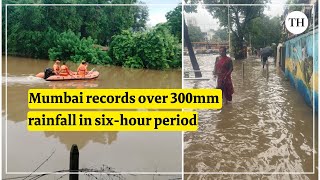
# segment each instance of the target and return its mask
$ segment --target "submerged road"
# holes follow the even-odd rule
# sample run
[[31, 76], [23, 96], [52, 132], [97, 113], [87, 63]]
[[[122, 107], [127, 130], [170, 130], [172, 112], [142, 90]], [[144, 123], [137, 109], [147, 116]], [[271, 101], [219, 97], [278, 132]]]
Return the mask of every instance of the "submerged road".
[[[225, 105], [220, 111], [210, 110], [199, 110], [199, 128], [197, 132], [186, 132], [184, 135], [184, 165], [185, 179], [253, 179], [317, 179], [317, 175], [307, 175], [317, 170], [313, 153], [313, 149], [318, 144], [314, 144], [317, 140], [313, 138], [314, 134], [314, 129], [313, 127], [317, 125], [313, 116], [313, 109], [307, 106], [302, 97], [295, 88], [291, 86], [289, 81], [284, 78], [283, 73], [275, 64], [273, 59], [269, 59], [269, 72], [263, 68], [259, 59], [252, 58], [244, 61], [234, 61], [234, 71], [232, 76], [235, 92], [232, 103]], [[189, 80], [184, 80], [184, 88], [214, 88], [216, 83], [213, 77], [212, 73], [203, 73], [203, 78], [209, 78], [209, 81]], [[201, 70], [206, 71], [213, 71], [215, 56], [211, 55], [202, 55], [197, 57]], [[192, 69], [189, 57], [185, 57], [184, 64], [184, 70], [190, 70]], [[196, 175], [191, 173], [193, 172], [203, 172], [220, 173], [216, 175]], [[244, 63], [244, 74], [242, 74], [242, 63]], [[237, 172], [246, 174], [231, 174]], [[257, 172], [261, 174], [249, 174]], [[221, 174], [226, 172], [230, 173], [228, 174]], [[293, 172], [293, 174], [288, 174], [288, 172]], [[274, 172], [281, 172], [277, 174]]]

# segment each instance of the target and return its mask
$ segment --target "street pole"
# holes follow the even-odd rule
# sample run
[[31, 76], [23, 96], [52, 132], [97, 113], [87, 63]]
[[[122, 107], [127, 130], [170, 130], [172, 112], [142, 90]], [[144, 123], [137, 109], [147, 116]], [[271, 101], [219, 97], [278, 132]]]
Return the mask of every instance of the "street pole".
[[231, 24], [230, 21], [230, 13], [229, 0], [228, 1], [228, 26], [229, 40], [229, 52], [231, 57], [232, 48], [231, 45], [231, 32], [230, 27], [231, 29], [230, 24]]
[[75, 173], [79, 173], [79, 152], [78, 148], [76, 144], [73, 144], [70, 151], [70, 161], [69, 172], [70, 172], [69, 176], [69, 180], [78, 180], [79, 178], [79, 174], [75, 174]]

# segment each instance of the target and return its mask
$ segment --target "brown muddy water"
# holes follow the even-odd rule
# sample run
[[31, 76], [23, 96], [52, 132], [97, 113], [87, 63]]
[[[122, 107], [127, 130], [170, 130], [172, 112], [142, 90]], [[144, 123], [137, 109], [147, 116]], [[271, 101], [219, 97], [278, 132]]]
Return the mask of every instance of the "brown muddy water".
[[[266, 67], [263, 71], [260, 60], [252, 58], [244, 61], [234, 61], [234, 71], [232, 75], [235, 92], [232, 103], [226, 105], [220, 110], [199, 110], [199, 128], [197, 132], [185, 132], [184, 137], [184, 179], [289, 179], [317, 179], [317, 175], [310, 175], [298, 174], [309, 172], [318, 171], [318, 168], [314, 167], [317, 163], [314, 158], [317, 156], [317, 150], [313, 157], [313, 147], [317, 148], [317, 139], [313, 139], [313, 126], [317, 127], [316, 120], [313, 119], [313, 110], [306, 105], [302, 97], [290, 84], [284, 77], [282, 71], [275, 64], [273, 59], [269, 59], [269, 72], [267, 76]], [[207, 81], [193, 80], [184, 80], [184, 88], [215, 88], [216, 82], [211, 72], [203, 73], [203, 78], [211, 78]], [[197, 55], [201, 71], [212, 71], [214, 68], [214, 61], [216, 56], [210, 55]], [[189, 57], [184, 57], [184, 70], [188, 70], [192, 69]], [[198, 172], [204, 172], [219, 173], [214, 175], [196, 174]], [[242, 77], [242, 63], [245, 63], [244, 79]], [[270, 174], [247, 174], [251, 172], [264, 172]], [[293, 172], [297, 174], [284, 174], [287, 172]], [[226, 172], [230, 174], [222, 174]], [[247, 172], [246, 174], [239, 174]]]
[[[27, 129], [26, 116], [28, 111], [27, 100], [27, 95], [28, 89], [35, 88], [45, 88], [49, 89], [62, 88], [156, 88], [181, 88], [181, 70], [171, 70], [165, 71], [126, 69], [122, 67], [89, 65], [89, 69], [94, 68], [101, 73], [98, 79], [86, 81], [50, 82], [34, 77], [38, 73], [42, 71], [47, 67], [52, 67], [53, 61], [14, 57], [8, 56], [7, 99], [7, 118], [5, 115], [5, 90], [6, 86], [5, 69], [5, 57], [2, 57], [3, 75], [2, 82], [3, 94], [3, 123], [4, 133], [7, 132], [7, 137], [3, 136], [4, 144], [7, 138], [7, 156], [4, 147], [3, 158], [7, 157], [7, 171], [13, 173], [32, 172], [54, 152], [51, 158], [38, 169], [37, 172], [52, 172], [62, 170], [67, 170], [69, 167], [69, 155], [72, 144], [78, 144], [80, 155], [80, 168], [100, 169], [107, 166], [112, 168], [115, 172], [181, 172], [182, 154], [182, 137], [180, 132], [163, 132], [159, 133], [151, 132], [29, 132]], [[123, 175], [123, 179], [174, 179], [182, 176], [178, 175]], [[50, 175], [40, 179], [59, 179], [61, 175]], [[70, 62], [67, 64], [71, 70], [75, 71], [78, 65]], [[95, 179], [95, 176], [82, 175], [80, 179]], [[13, 177], [18, 175], [4, 175], [3, 178]], [[3, 172], [6, 172], [6, 165], [3, 161]], [[62, 179], [68, 179], [67, 175]]]

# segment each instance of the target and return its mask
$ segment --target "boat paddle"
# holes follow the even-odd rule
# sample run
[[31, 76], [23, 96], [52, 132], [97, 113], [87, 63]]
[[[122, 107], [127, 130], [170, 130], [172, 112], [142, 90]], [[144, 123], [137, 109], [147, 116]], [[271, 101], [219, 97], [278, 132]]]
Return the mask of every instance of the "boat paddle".
[[92, 70], [87, 73], [90, 74], [96, 69], [94, 67]]

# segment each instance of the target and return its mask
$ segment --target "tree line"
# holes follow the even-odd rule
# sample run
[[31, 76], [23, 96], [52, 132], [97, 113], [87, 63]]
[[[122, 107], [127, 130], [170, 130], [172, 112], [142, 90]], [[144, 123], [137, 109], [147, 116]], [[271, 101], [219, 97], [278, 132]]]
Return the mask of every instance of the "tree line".
[[[136, 0], [49, 0], [40, 0], [36, 3], [43, 4], [71, 4], [75, 3], [80, 4], [130, 4], [127, 6], [20, 6], [7, 6], [7, 16], [8, 52], [9, 54], [35, 58], [70, 60], [74, 62], [78, 62], [84, 59], [93, 64], [107, 64], [138, 68], [144, 68], [161, 69], [181, 67], [181, 5], [166, 14], [167, 22], [148, 29], [147, 24], [149, 13], [147, 6]], [[35, 2], [31, 0], [6, 0], [3, 4], [2, 10], [4, 15], [4, 8], [5, 4], [31, 4]], [[2, 36], [5, 40], [5, 16], [3, 16], [2, 22], [4, 23]], [[153, 49], [160, 53], [157, 54], [152, 51], [143, 50], [145, 48]], [[3, 43], [3, 48], [5, 48], [5, 41]], [[116, 56], [122, 53], [122, 56]], [[108, 47], [107, 52], [105, 47]]]
[[[224, 6], [205, 6], [206, 10], [211, 14], [213, 18], [217, 18], [219, 21], [219, 29], [215, 31], [213, 38], [223, 40], [221, 41], [228, 40], [228, 33], [232, 34], [231, 35], [231, 46], [233, 56], [237, 59], [243, 59], [246, 57], [244, 47], [251, 45], [255, 49], [263, 48], [272, 44], [273, 43], [278, 44], [281, 40], [281, 22], [280, 17], [274, 17], [270, 18], [263, 13], [266, 7], [267, 6], [262, 5], [256, 6], [248, 6], [242, 4], [266, 4], [269, 0], [242, 0], [241, 2], [237, 0], [219, 1], [221, 0], [204, 0], [203, 3], [206, 4], [218, 4]], [[197, 12], [196, 6], [187, 6], [184, 8], [187, 13]], [[193, 32], [200, 33], [199, 28], [196, 32], [194, 27], [190, 26], [189, 29], [189, 35], [192, 37], [196, 37]], [[186, 2], [191, 3], [198, 3], [200, 0], [186, 0]], [[239, 4], [239, 6], [236, 5], [228, 6], [228, 4]]]

